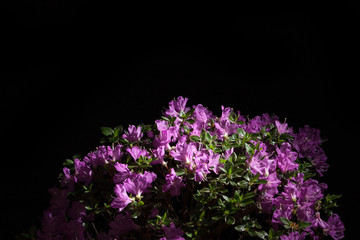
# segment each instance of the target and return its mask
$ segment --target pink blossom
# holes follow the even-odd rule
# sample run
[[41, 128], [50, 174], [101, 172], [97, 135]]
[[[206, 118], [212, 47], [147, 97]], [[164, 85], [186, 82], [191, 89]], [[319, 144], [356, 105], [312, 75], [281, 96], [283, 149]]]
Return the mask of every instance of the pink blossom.
[[117, 214], [114, 220], [115, 221], [110, 222], [109, 225], [110, 226], [109, 235], [113, 237], [118, 237], [128, 232], [137, 228], [139, 227], [133, 222], [132, 218], [128, 212], [124, 215], [125, 214]]
[[277, 164], [283, 173], [290, 171], [297, 170], [298, 168], [298, 164], [294, 161], [296, 160], [298, 155], [296, 152], [292, 151], [291, 150], [291, 146], [289, 143], [285, 142], [280, 146], [280, 150], [278, 147], [276, 147], [276, 151], [278, 155], [276, 159], [277, 163]]
[[123, 184], [127, 192], [130, 193], [134, 194], [138, 199], [143, 194], [141, 193], [147, 192], [147, 188], [151, 187], [151, 183], [157, 178], [156, 174], [152, 172], [145, 171], [143, 174], [132, 174], [132, 176], [131, 177], [126, 179]]
[[154, 158], [155, 156], [156, 160], [154, 160], [150, 163], [153, 165], [158, 164], [164, 165], [166, 164], [164, 160], [165, 154], [165, 146], [160, 146], [153, 150]]
[[120, 212], [121, 211], [130, 203], [134, 201], [134, 200], [129, 197], [123, 184], [116, 184], [114, 191], [116, 195], [116, 198], [112, 201], [111, 206], [113, 208], [118, 208]]
[[196, 147], [194, 142], [192, 142], [188, 144], [186, 143], [183, 144], [179, 143], [176, 145], [176, 149], [171, 151], [170, 154], [174, 159], [181, 162], [190, 169], [192, 169], [194, 165], [194, 163], [193, 159], [194, 155], [197, 151]]
[[128, 169], [127, 164], [118, 163], [117, 161], [114, 166], [118, 173], [115, 174], [113, 178], [113, 180], [115, 184], [119, 184], [121, 183], [131, 175], [131, 171]]
[[140, 141], [143, 136], [143, 133], [141, 131], [141, 126], [137, 127], [133, 125], [131, 125], [128, 127], [128, 131], [124, 134], [121, 136], [125, 139], [131, 142], [133, 142]]
[[290, 129], [288, 129], [288, 124], [286, 123], [281, 123], [277, 120], [275, 120], [275, 124], [277, 128], [279, 134], [289, 133], [293, 131]]
[[165, 183], [162, 187], [162, 191], [165, 192], [169, 191], [172, 197], [180, 195], [180, 188], [185, 187], [185, 185], [182, 180], [182, 178], [177, 176], [175, 171], [172, 167], [171, 169], [171, 173], [166, 175], [166, 185]]
[[193, 106], [195, 109], [194, 111], [195, 121], [201, 124], [206, 124], [208, 120], [212, 117], [212, 113], [205, 107], [201, 104], [197, 104], [199, 105]]
[[334, 239], [336, 240], [344, 238], [344, 233], [345, 229], [344, 225], [337, 214], [334, 214], [330, 216], [327, 222], [328, 226], [324, 231]]
[[270, 160], [268, 156], [266, 156], [266, 152], [262, 150], [261, 151], [257, 150], [256, 150], [252, 158], [251, 159], [249, 164], [251, 172], [255, 175], [259, 173], [260, 177], [268, 178], [267, 177], [268, 175], [276, 170], [276, 164], [275, 160], [271, 159]]
[[293, 231], [288, 234], [289, 235], [284, 235], [280, 236], [280, 239], [283, 240], [304, 240], [307, 234], [308, 233], [304, 232], [300, 233], [296, 231]]
[[135, 146], [131, 148], [127, 148], [126, 151], [131, 155], [135, 162], [136, 161], [140, 158], [140, 156], [150, 157], [149, 156], [148, 152], [144, 149], [139, 148], [138, 146]]
[[176, 228], [175, 224], [172, 222], [171, 221], [170, 227], [164, 226], [163, 229], [165, 236], [166, 237], [159, 239], [162, 240], [185, 240], [185, 239], [181, 237], [184, 233], [180, 228]]
[[178, 100], [174, 100], [170, 101], [169, 105], [169, 109], [165, 112], [167, 116], [175, 117], [179, 117], [180, 112], [184, 112], [185, 113], [191, 109], [188, 107], [186, 107], [186, 104], [188, 100], [188, 98], [184, 98], [181, 96], [180, 96], [176, 99]]

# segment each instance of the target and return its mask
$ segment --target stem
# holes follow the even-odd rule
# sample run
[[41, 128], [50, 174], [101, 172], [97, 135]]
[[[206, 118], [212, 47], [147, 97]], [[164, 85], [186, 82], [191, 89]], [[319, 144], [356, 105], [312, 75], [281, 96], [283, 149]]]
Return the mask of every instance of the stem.
[[98, 232], [93, 222], [92, 223], [92, 227], [94, 228], [96, 235], [97, 236], [98, 236]]

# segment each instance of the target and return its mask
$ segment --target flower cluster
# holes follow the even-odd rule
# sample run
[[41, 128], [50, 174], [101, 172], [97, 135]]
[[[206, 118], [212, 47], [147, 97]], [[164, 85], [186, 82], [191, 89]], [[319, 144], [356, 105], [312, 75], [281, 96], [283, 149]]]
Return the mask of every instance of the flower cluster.
[[50, 206], [43, 214], [41, 227], [36, 234], [38, 239], [158, 239], [165, 240], [226, 238], [243, 236], [264, 239], [321, 239], [329, 236], [336, 240], [344, 237], [344, 226], [337, 214], [331, 211], [340, 195], [326, 194], [327, 185], [316, 180], [328, 170], [327, 158], [321, 147], [320, 131], [307, 126], [296, 132], [274, 115], [264, 114], [252, 118], [244, 116], [229, 107], [221, 106], [221, 117], [216, 116], [200, 103], [189, 108], [187, 98], [180, 97], [172, 100], [160, 119], [149, 125], [129, 126], [124, 132], [121, 126], [113, 128], [103, 127], [101, 132], [106, 136], [101, 141], [102, 145], [82, 158], [78, 156], [65, 160], [59, 186], [49, 189], [51, 195]]

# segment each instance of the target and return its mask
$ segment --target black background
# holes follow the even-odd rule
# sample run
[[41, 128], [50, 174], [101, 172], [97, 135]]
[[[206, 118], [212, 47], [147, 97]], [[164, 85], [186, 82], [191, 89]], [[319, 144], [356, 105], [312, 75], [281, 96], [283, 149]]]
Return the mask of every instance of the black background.
[[356, 104], [358, 75], [354, 75], [358, 56], [356, 35], [358, 15], [351, 4], [319, 6], [288, 6], [268, 8], [263, 12], [253, 10], [259, 7], [205, 5], [201, 6], [186, 5], [130, 6], [121, 3], [110, 5], [100, 5], [83, 0], [76, 3], [55, 0], [38, 2], [32, 1], [19, 1], [7, 7], [2, 17], [2, 54], [0, 95], [1, 113], [1, 194], [2, 198], [1, 223], [6, 239], [38, 222], [49, 201], [47, 189], [57, 184], [57, 176], [62, 170], [62, 161], [77, 153], [84, 155], [99, 145], [101, 126], [115, 127], [120, 124], [126, 127], [130, 124], [151, 123], [158, 119], [170, 100], [178, 96], [188, 97], [190, 106], [200, 103], [219, 115], [221, 105], [232, 107], [245, 115], [253, 116], [264, 113], [274, 113], [287, 122], [296, 130], [305, 125], [321, 129], [322, 137], [328, 139], [324, 146], [330, 168], [321, 181], [328, 183], [330, 193], [343, 193], [338, 212], [346, 227], [346, 239], [354, 239], [359, 213], [358, 162], [359, 156], [356, 145], [358, 104]]

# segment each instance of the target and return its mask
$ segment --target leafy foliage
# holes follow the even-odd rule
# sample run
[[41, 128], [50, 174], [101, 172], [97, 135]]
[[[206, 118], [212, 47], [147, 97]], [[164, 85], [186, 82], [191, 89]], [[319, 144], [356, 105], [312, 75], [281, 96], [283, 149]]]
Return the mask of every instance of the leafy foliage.
[[[99, 141], [102, 145], [82, 158], [78, 156], [65, 160], [63, 173], [59, 176], [59, 186], [49, 190], [51, 195], [50, 208], [44, 212], [41, 226], [36, 234], [41, 239], [61, 238], [69, 239], [217, 239], [232, 236], [261, 239], [290, 239], [285, 237], [296, 234], [301, 240], [306, 236], [343, 236], [344, 226], [331, 209], [337, 206], [336, 201], [341, 195], [324, 195], [327, 186], [312, 178], [322, 176], [328, 167], [318, 139], [318, 131], [307, 126], [296, 133], [284, 123], [280, 123], [278, 117], [265, 114], [249, 119], [230, 109], [222, 107], [222, 117], [216, 117], [206, 108], [199, 103], [191, 108], [186, 106], [187, 98], [180, 97], [169, 102], [169, 107], [160, 119], [149, 125], [130, 126], [125, 131], [122, 126], [113, 127], [100, 127], [104, 137]], [[21, 239], [30, 239], [36, 232], [32, 229], [31, 234], [18, 236]], [[320, 218], [320, 213], [330, 216], [327, 223]]]

